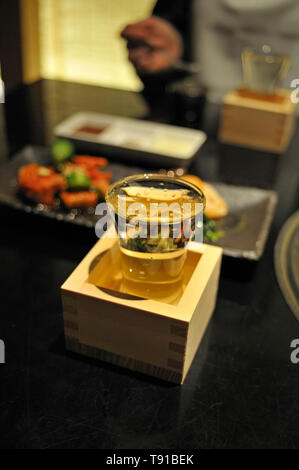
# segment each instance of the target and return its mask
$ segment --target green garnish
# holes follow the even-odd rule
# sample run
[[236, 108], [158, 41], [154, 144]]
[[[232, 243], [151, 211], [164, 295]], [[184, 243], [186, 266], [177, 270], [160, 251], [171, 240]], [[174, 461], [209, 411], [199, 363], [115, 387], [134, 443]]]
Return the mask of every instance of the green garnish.
[[89, 188], [91, 184], [91, 182], [90, 178], [86, 175], [84, 171], [78, 169], [71, 171], [67, 176], [67, 181], [68, 187], [72, 189], [83, 188]]
[[[173, 251], [179, 248], [178, 244], [176, 239], [171, 238], [164, 238], [160, 237], [156, 238], [143, 238], [139, 237], [134, 238], [130, 238], [123, 242], [122, 241], [122, 246], [127, 249], [132, 251], [154, 253]], [[218, 241], [218, 239], [224, 236], [226, 233], [217, 229], [217, 222], [204, 216], [203, 219], [203, 236], [204, 242], [210, 242], [214, 243]]]
[[74, 148], [72, 144], [67, 140], [60, 139], [55, 142], [52, 146], [51, 151], [54, 162], [57, 165], [64, 163], [71, 158], [74, 152]]
[[141, 252], [145, 252], [147, 251], [147, 247], [146, 244], [147, 240], [145, 238], [137, 237], [135, 238], [131, 238], [127, 240], [127, 244], [126, 247], [128, 250]]
[[137, 237], [128, 239], [125, 248], [129, 249], [128, 250], [141, 252], [156, 253], [172, 251], [178, 248], [172, 238], [145, 238]]
[[224, 236], [224, 232], [222, 231], [217, 230], [217, 226], [216, 222], [212, 219], [207, 218], [209, 217], [204, 216], [203, 221], [203, 237], [205, 242], [212, 242], [214, 243], [218, 241], [218, 239]]

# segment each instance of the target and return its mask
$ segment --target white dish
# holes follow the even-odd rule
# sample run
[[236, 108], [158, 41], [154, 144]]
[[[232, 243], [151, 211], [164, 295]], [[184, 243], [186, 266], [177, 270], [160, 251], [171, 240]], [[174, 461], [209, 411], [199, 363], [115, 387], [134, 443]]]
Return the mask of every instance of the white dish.
[[[123, 160], [134, 158], [149, 164], [180, 166], [187, 167], [196, 155], [206, 139], [206, 134], [202, 131], [146, 121], [97, 113], [81, 112], [70, 117], [54, 128], [54, 134], [59, 137], [64, 137], [75, 141], [81, 147], [106, 152], [107, 156]], [[99, 133], [88, 131], [78, 131], [85, 127], [99, 129]]]

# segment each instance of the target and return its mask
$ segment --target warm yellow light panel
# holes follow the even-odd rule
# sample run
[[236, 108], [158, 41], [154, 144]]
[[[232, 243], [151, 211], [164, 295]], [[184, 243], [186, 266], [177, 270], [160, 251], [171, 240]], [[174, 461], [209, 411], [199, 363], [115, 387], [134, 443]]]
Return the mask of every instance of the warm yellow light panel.
[[120, 31], [127, 24], [147, 17], [151, 12], [156, 0], [39, 0], [39, 12], [41, 63], [41, 77], [92, 84], [137, 91], [143, 87], [135, 72], [134, 69], [128, 61], [125, 41], [120, 38]]

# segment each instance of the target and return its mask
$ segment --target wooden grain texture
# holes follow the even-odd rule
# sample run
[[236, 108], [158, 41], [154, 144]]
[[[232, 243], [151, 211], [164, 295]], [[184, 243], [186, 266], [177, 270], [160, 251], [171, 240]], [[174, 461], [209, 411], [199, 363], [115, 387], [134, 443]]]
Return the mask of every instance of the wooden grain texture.
[[189, 324], [185, 356], [183, 375], [183, 381], [188, 372], [201, 341], [214, 311], [217, 295], [221, 263], [221, 256], [214, 260], [216, 261], [214, 267], [211, 271], [204, 294], [201, 297], [195, 311]]
[[223, 105], [219, 131], [219, 140], [222, 142], [277, 153], [283, 153], [288, 146], [293, 133], [295, 117], [295, 105], [290, 98], [290, 92], [283, 90], [278, 90], [276, 100], [264, 99], [259, 99], [254, 95], [243, 95], [236, 90], [229, 93], [223, 98]]
[[[66, 345], [69, 350], [153, 376], [177, 383], [182, 383], [186, 376], [214, 309], [217, 295], [222, 249], [206, 245], [191, 243], [189, 260], [197, 259], [197, 265], [193, 267], [188, 282], [178, 303], [174, 305], [150, 299], [123, 297], [93, 284], [93, 270], [97, 270], [96, 261], [108, 250], [117, 249], [117, 239], [108, 237], [101, 238], [62, 286], [62, 298]], [[105, 282], [110, 273], [106, 272]]]
[[178, 371], [155, 366], [152, 364], [130, 358], [123, 355], [119, 355], [92, 347], [88, 345], [82, 344], [70, 337], [65, 336], [66, 348], [71, 351], [85, 356], [112, 364], [117, 366], [122, 367], [170, 382], [179, 384], [182, 383], [182, 373]]

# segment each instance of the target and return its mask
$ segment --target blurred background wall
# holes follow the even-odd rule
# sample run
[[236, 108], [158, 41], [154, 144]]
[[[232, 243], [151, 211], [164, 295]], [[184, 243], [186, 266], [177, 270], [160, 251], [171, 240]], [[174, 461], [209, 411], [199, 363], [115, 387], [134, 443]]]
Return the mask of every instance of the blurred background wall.
[[38, 0], [38, 25], [40, 41], [40, 75], [44, 78], [50, 78], [85, 83], [130, 90], [140, 90], [142, 86], [132, 67], [127, 60], [127, 52], [125, 43], [120, 37], [121, 30], [128, 23], [142, 19], [149, 15], [154, 5], [155, 0]]
[[125, 41], [120, 38], [120, 32], [126, 24], [146, 18], [151, 12], [156, 0], [8, 0], [0, 0], [0, 17], [2, 21], [0, 32], [0, 61], [7, 92], [24, 83], [31, 83], [43, 78], [55, 79], [136, 91], [141, 89], [142, 85], [128, 59]]
[[[142, 85], [127, 57], [126, 42], [120, 38], [120, 32], [127, 23], [134, 22], [149, 16], [156, 0], [0, 0], [0, 17], [2, 21], [0, 31], [0, 61], [6, 94], [6, 103], [0, 105], [0, 160], [6, 152], [7, 144], [5, 140], [4, 123], [5, 120], [9, 142], [26, 142], [27, 135], [34, 130], [43, 128], [52, 129], [55, 124], [74, 112], [85, 108], [86, 94], [94, 93], [95, 99], [89, 97], [89, 102], [94, 103], [94, 110], [98, 111], [99, 89], [91, 87], [82, 87], [76, 108], [74, 103], [72, 86], [64, 87], [64, 81], [101, 86], [111, 88], [127, 90], [126, 99], [120, 102], [114, 92], [110, 95], [105, 94], [107, 109], [116, 114], [127, 115], [134, 112], [134, 117], [146, 115], [147, 110], [143, 100], [133, 106], [131, 101], [138, 98], [130, 92], [142, 90]], [[34, 141], [41, 144], [51, 139], [52, 135], [42, 135], [38, 131]], [[29, 121], [26, 112], [28, 102], [32, 108]], [[9, 149], [10, 153], [16, 152], [17, 147]], [[17, 132], [16, 120], [21, 121]], [[105, 113], [105, 103], [101, 102], [101, 106]], [[18, 116], [13, 110], [18, 106]], [[43, 78], [54, 79], [40, 82]], [[27, 84], [36, 84], [31, 87], [23, 86]], [[48, 126], [40, 124], [47, 122]], [[48, 103], [42, 101], [46, 99]]]

